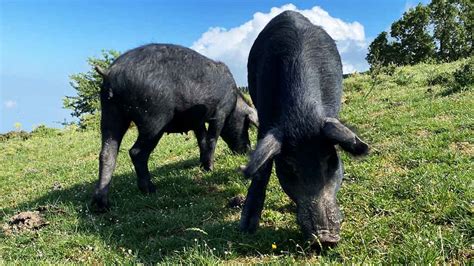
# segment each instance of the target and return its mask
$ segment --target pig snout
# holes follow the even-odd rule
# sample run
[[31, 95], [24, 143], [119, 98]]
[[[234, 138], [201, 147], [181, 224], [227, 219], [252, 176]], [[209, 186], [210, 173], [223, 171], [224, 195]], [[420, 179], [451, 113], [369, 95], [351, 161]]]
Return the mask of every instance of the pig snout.
[[335, 247], [340, 240], [340, 235], [339, 235], [342, 216], [338, 207], [334, 200], [316, 199], [306, 203], [302, 203], [298, 204], [297, 213], [297, 220], [307, 240], [316, 248]]

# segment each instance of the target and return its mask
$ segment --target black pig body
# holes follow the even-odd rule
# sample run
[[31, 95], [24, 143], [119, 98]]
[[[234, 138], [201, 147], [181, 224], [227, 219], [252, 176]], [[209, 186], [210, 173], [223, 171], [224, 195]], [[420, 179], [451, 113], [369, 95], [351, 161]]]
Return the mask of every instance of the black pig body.
[[335, 144], [339, 144], [345, 150], [355, 155], [367, 154], [368, 147], [351, 131], [337, 120], [342, 92], [342, 66], [335, 42], [322, 28], [314, 25], [306, 18], [297, 12], [285, 11], [270, 21], [257, 38], [251, 49], [248, 62], [248, 73], [249, 91], [258, 111], [259, 122], [258, 141], [257, 147], [243, 173], [253, 178], [242, 213], [240, 226], [243, 231], [254, 232], [258, 225], [265, 197], [265, 192], [274, 162], [281, 187], [297, 205], [297, 218], [303, 232], [307, 238], [325, 245], [333, 245], [339, 241], [340, 224], [342, 219], [336, 199], [336, 195], [343, 177], [343, 166], [336, 151]]
[[[176, 45], [162, 44], [150, 44], [129, 51], [117, 58], [107, 70], [96, 69], [104, 77], [100, 95], [102, 114], [101, 120], [102, 146], [100, 155], [99, 178], [92, 202], [102, 211], [108, 207], [107, 193], [120, 143], [131, 122], [136, 124], [139, 134], [137, 140], [129, 152], [137, 174], [139, 189], [146, 193], [155, 191], [155, 187], [150, 180], [150, 175], [147, 165], [149, 156], [164, 133], [177, 133], [194, 130], [200, 150], [201, 167], [210, 171], [213, 166], [213, 155], [218, 137], [221, 135], [233, 152], [245, 153], [250, 145], [248, 134], [249, 122], [257, 123], [255, 110], [249, 106], [238, 91], [234, 80], [228, 68], [222, 63], [211, 60], [190, 49]], [[208, 123], [208, 129], [204, 123]]]

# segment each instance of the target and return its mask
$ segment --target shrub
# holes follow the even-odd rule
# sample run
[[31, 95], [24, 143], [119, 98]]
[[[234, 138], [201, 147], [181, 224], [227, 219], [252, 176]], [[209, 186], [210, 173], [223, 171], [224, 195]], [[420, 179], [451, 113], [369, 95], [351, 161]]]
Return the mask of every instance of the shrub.
[[84, 114], [81, 116], [80, 123], [80, 128], [86, 130], [99, 130], [100, 128], [100, 118], [101, 116], [100, 112], [97, 112], [93, 114]]
[[474, 84], [474, 62], [473, 58], [471, 58], [453, 73], [453, 81], [450, 85], [448, 89], [441, 94], [445, 96], [455, 93], [472, 89], [472, 88]]
[[39, 126], [32, 130], [30, 134], [33, 136], [41, 136], [39, 137], [53, 136], [57, 135], [59, 132], [59, 130], [54, 128], [49, 128], [44, 125], [39, 125]]
[[443, 72], [434, 75], [430, 77], [428, 77], [427, 81], [427, 85], [431, 86], [440, 85], [444, 86], [449, 84], [452, 83], [453, 80], [452, 75], [451, 73]]
[[453, 73], [455, 83], [455, 87], [462, 89], [468, 88], [468, 87], [473, 85], [474, 81], [474, 65], [473, 60], [469, 60], [467, 63], [462, 66], [457, 70]]
[[4, 134], [0, 134], [0, 142], [3, 142], [12, 139], [17, 139], [26, 140], [31, 136], [28, 132], [21, 130], [17, 131], [11, 131]]
[[392, 76], [395, 72], [397, 68], [397, 66], [395, 64], [391, 63], [389, 65], [385, 66], [380, 69], [380, 72], [389, 76]]
[[63, 97], [63, 108], [72, 110], [71, 116], [80, 118], [79, 124], [82, 126], [82, 116], [86, 114], [94, 114], [100, 110], [100, 86], [102, 82], [102, 76], [94, 70], [95, 65], [105, 69], [109, 67], [112, 62], [121, 54], [117, 51], [111, 50], [106, 51], [104, 50], [101, 57], [91, 57], [86, 59], [91, 69], [85, 72], [74, 74], [70, 76], [71, 81], [70, 84], [76, 92], [76, 95]]

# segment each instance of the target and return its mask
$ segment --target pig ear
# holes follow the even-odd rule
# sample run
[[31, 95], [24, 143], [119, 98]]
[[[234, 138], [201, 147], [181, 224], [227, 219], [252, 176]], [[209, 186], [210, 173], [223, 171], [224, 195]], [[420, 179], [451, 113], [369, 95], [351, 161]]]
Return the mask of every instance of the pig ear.
[[253, 107], [252, 107], [250, 103], [246, 101], [244, 96], [240, 93], [239, 92], [239, 97], [242, 103], [243, 107], [243, 109], [249, 120], [251, 124], [252, 124], [257, 127], [259, 126], [258, 115], [256, 109]]
[[257, 127], [259, 126], [258, 115], [256, 109], [251, 107], [248, 107], [247, 110], [247, 116], [249, 119], [250, 123]]
[[257, 144], [256, 150], [251, 154], [249, 163], [247, 165], [244, 169], [243, 172], [246, 177], [250, 177], [254, 175], [264, 164], [276, 155], [280, 153], [282, 140], [281, 134], [278, 129], [272, 129], [266, 134], [264, 138], [260, 139]]
[[369, 150], [369, 146], [365, 143], [354, 133], [350, 129], [343, 125], [340, 121], [335, 118], [326, 118], [322, 127], [322, 131], [325, 137], [329, 139], [346, 151], [354, 155], [358, 156], [367, 154]]
[[95, 69], [97, 73], [98, 73], [104, 78], [106, 78], [108, 74], [107, 70], [106, 70], [99, 66], [94, 66]]

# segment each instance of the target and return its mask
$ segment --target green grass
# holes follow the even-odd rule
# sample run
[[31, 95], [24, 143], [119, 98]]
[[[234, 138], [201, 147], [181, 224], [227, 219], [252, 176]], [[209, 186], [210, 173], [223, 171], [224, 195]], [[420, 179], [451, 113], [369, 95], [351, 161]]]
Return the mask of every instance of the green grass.
[[[461, 92], [444, 96], [449, 88], [439, 85], [429, 86], [427, 80], [438, 73], [452, 73], [462, 62], [442, 65], [420, 65], [398, 69], [391, 76], [382, 75], [375, 88], [367, 95], [372, 83], [368, 75], [356, 75], [346, 79], [341, 118], [358, 127], [359, 135], [372, 146], [370, 157], [355, 160], [342, 153], [345, 166], [345, 179], [338, 196], [344, 215], [341, 243], [335, 248], [316, 254], [307, 249], [296, 222], [294, 205], [282, 191], [274, 174], [271, 179], [260, 227], [255, 235], [242, 234], [237, 230], [240, 210], [226, 207], [228, 199], [238, 194], [245, 194], [249, 183], [235, 170], [247, 161], [245, 156], [232, 155], [223, 142], [219, 141], [214, 172], [202, 172], [198, 166], [198, 149], [193, 135], [166, 135], [152, 155], [149, 164], [158, 192], [154, 195], [145, 196], [138, 191], [128, 151], [136, 137], [134, 129], [128, 132], [121, 147], [110, 193], [113, 209], [104, 215], [91, 214], [88, 206], [92, 190], [97, 177], [100, 134], [96, 130], [82, 131], [72, 127], [62, 130], [39, 130], [26, 140], [14, 138], [0, 140], [0, 222], [5, 225], [13, 214], [46, 205], [47, 209], [43, 214], [49, 224], [39, 230], [10, 234], [3, 232], [0, 236], [0, 262], [27, 263], [107, 262], [134, 263], [279, 263], [409, 263], [472, 263], [474, 239], [473, 205], [474, 201], [473, 171], [474, 93], [472, 86]], [[54, 190], [55, 183], [61, 184], [60, 190]], [[271, 249], [274, 242], [278, 248]]]

